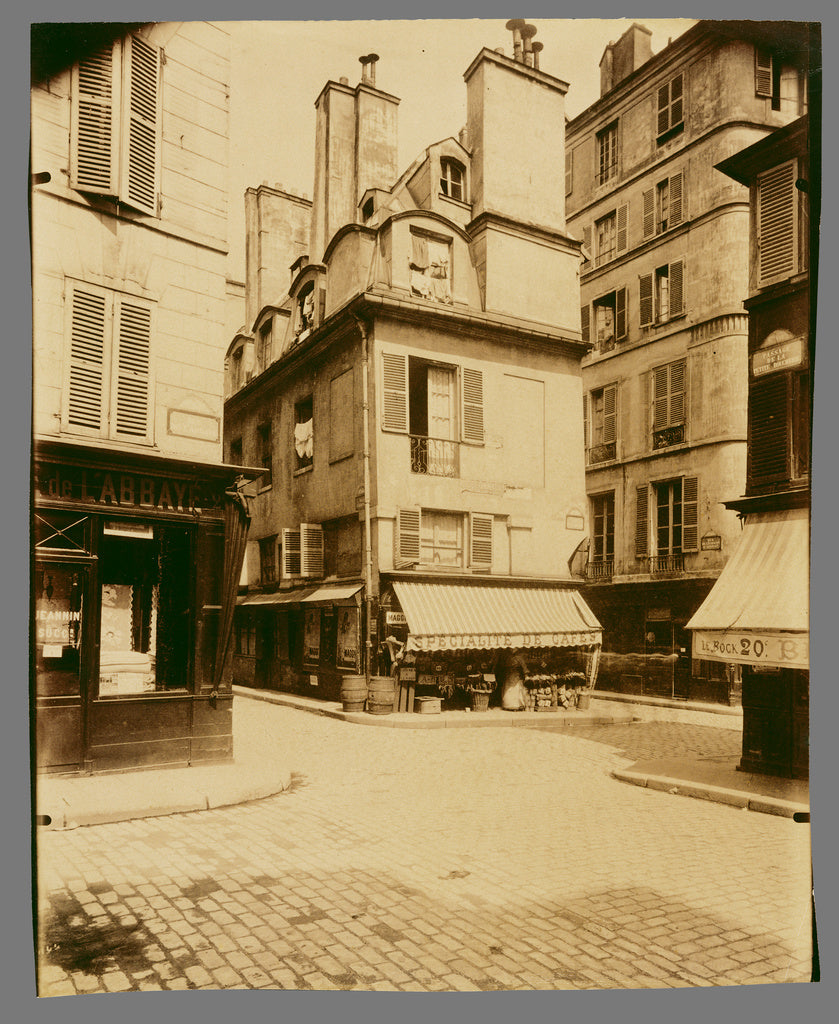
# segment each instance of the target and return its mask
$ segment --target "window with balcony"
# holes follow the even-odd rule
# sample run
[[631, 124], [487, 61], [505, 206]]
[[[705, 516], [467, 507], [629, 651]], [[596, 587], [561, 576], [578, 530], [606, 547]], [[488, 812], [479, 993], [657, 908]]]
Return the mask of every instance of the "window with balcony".
[[383, 353], [382, 390], [383, 399], [382, 426], [384, 430], [404, 432], [410, 434], [411, 472], [440, 476], [457, 476], [459, 472], [459, 449], [461, 443], [483, 444], [483, 372], [470, 367], [458, 367], [394, 353]]
[[618, 171], [619, 158], [618, 143], [618, 122], [616, 121], [597, 133], [598, 171], [598, 183], [602, 185], [616, 178]]
[[465, 175], [463, 167], [458, 162], [444, 157], [441, 161], [441, 172], [440, 187], [442, 194], [456, 200], [465, 201], [466, 197], [465, 190]]
[[658, 267], [653, 274], [642, 275], [639, 280], [639, 295], [640, 327], [649, 327], [667, 322], [685, 313], [684, 260], [680, 259]]
[[[698, 481], [696, 477], [681, 477], [639, 486], [636, 491], [636, 557], [648, 560], [650, 573], [662, 573], [679, 572], [684, 570], [684, 553], [698, 550]], [[649, 511], [653, 514], [652, 532], [650, 536]]]
[[587, 459], [588, 465], [595, 465], [616, 459], [617, 413], [617, 384], [610, 384], [602, 388], [591, 391], [588, 396], [584, 396], [585, 428]]
[[660, 180], [654, 188], [643, 190], [643, 237], [648, 238], [660, 234], [683, 223], [683, 171]]
[[686, 360], [682, 359], [654, 368], [651, 374], [652, 404], [652, 444], [654, 451], [685, 442], [686, 408]]
[[592, 534], [589, 561], [587, 565], [587, 578], [591, 581], [609, 579], [613, 576], [615, 528], [615, 496], [613, 491], [591, 496], [591, 512]]
[[490, 572], [492, 567], [493, 541], [493, 516], [485, 513], [469, 513], [413, 508], [401, 508], [398, 512], [396, 533], [395, 568], [404, 568], [418, 566], [450, 571], [468, 569], [474, 572]]
[[595, 299], [592, 304], [581, 307], [581, 319], [582, 341], [593, 341], [598, 352], [604, 353], [612, 350], [617, 342], [626, 341], [627, 333], [626, 300], [626, 288], [620, 288]]
[[662, 144], [682, 131], [684, 127], [684, 114], [683, 75], [679, 74], [669, 82], [659, 88], [657, 96], [657, 108], [656, 137], [658, 144]]
[[71, 125], [70, 178], [72, 187], [87, 194], [107, 197], [143, 213], [157, 216], [160, 185], [161, 126], [161, 81], [162, 51], [138, 36], [128, 35], [86, 57], [73, 68]]
[[294, 407], [294, 432], [293, 437], [294, 459], [295, 472], [307, 470], [313, 466], [313, 396], [308, 397], [296, 403]]

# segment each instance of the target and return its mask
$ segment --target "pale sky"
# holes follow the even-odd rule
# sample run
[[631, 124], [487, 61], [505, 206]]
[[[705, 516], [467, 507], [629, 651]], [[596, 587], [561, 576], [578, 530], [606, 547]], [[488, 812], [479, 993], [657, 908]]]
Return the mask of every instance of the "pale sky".
[[[503, 19], [320, 21], [248, 21], [227, 23], [232, 38], [231, 127], [230, 273], [236, 281], [244, 278], [244, 190], [266, 182], [300, 195], [312, 196], [315, 112], [314, 103], [325, 82], [346, 77], [354, 87], [361, 79], [360, 55], [379, 53], [375, 85], [401, 99], [398, 111], [398, 148], [400, 173], [430, 144], [457, 133], [466, 121], [464, 72], [482, 47], [501, 48], [512, 56], [512, 37]], [[538, 29], [535, 39], [545, 44], [540, 56], [540, 69], [569, 83], [565, 112], [572, 118], [599, 98], [599, 62], [606, 44], [617, 39], [634, 20], [651, 29], [654, 54], [696, 22], [690, 19], [529, 19]]]

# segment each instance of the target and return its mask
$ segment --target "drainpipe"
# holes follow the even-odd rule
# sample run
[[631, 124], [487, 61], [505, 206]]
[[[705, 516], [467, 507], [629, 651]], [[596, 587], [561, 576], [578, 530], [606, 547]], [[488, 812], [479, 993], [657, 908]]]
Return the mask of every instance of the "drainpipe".
[[363, 417], [363, 491], [364, 513], [365, 563], [365, 577], [366, 639], [365, 676], [369, 684], [371, 674], [373, 652], [372, 631], [372, 547], [370, 509], [370, 450], [369, 427], [369, 374], [368, 370], [369, 358], [368, 331], [366, 323], [357, 316], [355, 318], [361, 334], [362, 342], [362, 395]]

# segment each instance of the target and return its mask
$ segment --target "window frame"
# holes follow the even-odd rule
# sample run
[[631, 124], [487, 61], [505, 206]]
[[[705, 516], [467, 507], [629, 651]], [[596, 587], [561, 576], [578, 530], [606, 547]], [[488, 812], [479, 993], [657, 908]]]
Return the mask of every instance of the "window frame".
[[688, 401], [687, 357], [681, 358], [653, 367], [650, 373], [651, 428], [650, 432], [653, 450], [658, 450], [684, 443], [686, 439], [687, 427]]
[[799, 163], [796, 157], [759, 172], [755, 181], [755, 235], [757, 288], [763, 288], [787, 280], [806, 268], [806, 263], [800, 250], [802, 195], [795, 185], [799, 172]]
[[616, 119], [605, 126], [596, 133], [597, 148], [597, 184], [601, 186], [616, 179], [619, 175], [620, 152], [619, 147], [619, 120]]
[[[490, 513], [415, 507], [400, 507], [397, 511], [394, 535], [394, 566], [398, 569], [411, 568], [432, 569], [442, 573], [449, 572], [491, 573], [495, 554], [494, 535], [494, 516]], [[440, 564], [423, 558], [423, 554], [430, 546], [424, 531], [428, 522], [436, 516], [447, 516], [457, 521], [457, 545], [454, 549], [458, 554], [458, 562], [450, 564]]]
[[[627, 288], [623, 286], [598, 296], [588, 303], [581, 307], [581, 336], [583, 341], [594, 345], [596, 351], [602, 353], [612, 351], [616, 345], [626, 341], [628, 334], [627, 301]], [[611, 343], [607, 341], [602, 342], [597, 333], [597, 309], [611, 309], [614, 328]]]
[[277, 548], [278, 536], [275, 534], [268, 537], [260, 538], [258, 542], [259, 546], [260, 566], [260, 582], [264, 585], [277, 583]]
[[[466, 168], [461, 162], [451, 157], [443, 156], [440, 160], [440, 194], [446, 198], [454, 201], [464, 203], [468, 202], [467, 193]], [[457, 180], [452, 172], [457, 172]], [[459, 195], [455, 194], [455, 189], [459, 190]]]
[[[590, 495], [592, 541], [588, 561], [602, 564], [614, 561], [615, 551], [615, 490]], [[599, 531], [598, 523], [602, 521], [603, 528]]]
[[[617, 458], [617, 448], [619, 417], [618, 401], [619, 393], [619, 382], [612, 382], [591, 390], [584, 396], [584, 427], [586, 458], [587, 465], [591, 466], [613, 461]], [[601, 404], [598, 407], [598, 397]]]
[[[644, 190], [642, 194], [642, 207], [643, 237], [646, 239], [659, 236], [684, 223], [685, 213], [684, 171], [680, 170], [661, 179], [651, 188]], [[666, 187], [668, 194], [669, 215], [665, 226], [661, 214], [661, 192]]]
[[257, 464], [265, 470], [260, 476], [258, 482], [258, 491], [262, 492], [272, 488], [273, 478], [273, 423], [268, 420], [257, 424], [256, 431], [258, 449], [257, 458]]
[[[685, 258], [681, 257], [655, 268], [652, 273], [639, 276], [639, 327], [649, 328], [668, 323], [685, 314]], [[661, 290], [663, 280], [667, 281], [668, 302], [666, 315], [662, 315]]]
[[[314, 396], [312, 392], [309, 395], [295, 402], [294, 406], [292, 430], [292, 450], [294, 457], [294, 475], [310, 472], [314, 469]], [[300, 455], [298, 450], [296, 436], [296, 428], [311, 422], [311, 455]], [[300, 418], [306, 416], [307, 411], [309, 415], [307, 419]]]
[[[660, 145], [679, 134], [685, 127], [685, 111], [684, 72], [681, 72], [656, 89], [656, 143]], [[678, 95], [674, 97], [674, 87], [678, 82]]]

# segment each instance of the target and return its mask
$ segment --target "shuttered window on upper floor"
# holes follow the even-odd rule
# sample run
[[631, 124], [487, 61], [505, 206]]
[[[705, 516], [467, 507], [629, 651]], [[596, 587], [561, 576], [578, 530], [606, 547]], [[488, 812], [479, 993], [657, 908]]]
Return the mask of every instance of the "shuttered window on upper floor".
[[659, 181], [654, 188], [646, 189], [642, 193], [643, 215], [643, 235], [645, 239], [662, 233], [682, 223], [684, 218], [684, 173], [680, 171]]
[[657, 98], [656, 135], [658, 144], [665, 142], [684, 127], [684, 74], [680, 74], [658, 89]]
[[153, 305], [147, 301], [87, 284], [68, 283], [66, 291], [68, 308], [67, 349], [62, 408], [62, 430], [69, 432], [149, 443], [153, 440], [151, 341]]
[[483, 371], [478, 368], [445, 366], [400, 353], [384, 352], [382, 356], [382, 394], [381, 417], [382, 428], [387, 431], [406, 432], [419, 436], [440, 438], [474, 444], [484, 444], [484, 416]]
[[73, 68], [70, 169], [71, 186], [84, 193], [106, 196], [141, 212], [157, 216], [160, 183], [161, 111], [161, 50], [137, 36], [127, 36], [83, 59]]
[[757, 265], [758, 287], [763, 287], [794, 275], [799, 269], [798, 244], [798, 226], [799, 194], [796, 188], [797, 162], [792, 160], [766, 171], [758, 176], [756, 190]]

